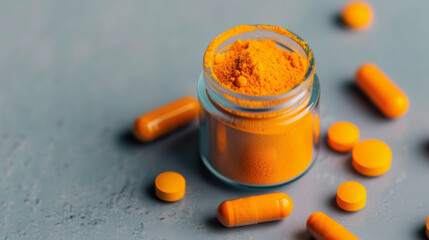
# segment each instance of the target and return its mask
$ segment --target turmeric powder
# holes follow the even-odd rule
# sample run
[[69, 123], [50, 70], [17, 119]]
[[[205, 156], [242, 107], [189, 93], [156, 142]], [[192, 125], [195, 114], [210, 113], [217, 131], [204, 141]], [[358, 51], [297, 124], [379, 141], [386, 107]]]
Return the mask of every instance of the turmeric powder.
[[[203, 161], [209, 169], [222, 179], [230, 183], [248, 186], [272, 186], [288, 182], [303, 174], [310, 166], [315, 156], [315, 150], [318, 140], [319, 121], [315, 110], [319, 95], [318, 80], [313, 88], [314, 66], [312, 53], [307, 44], [294, 34], [280, 27], [260, 25], [242, 25], [229, 30], [215, 38], [207, 49], [204, 56], [204, 77], [199, 79], [200, 119], [200, 150]], [[222, 87], [208, 88], [205, 81], [209, 84], [216, 82]], [[287, 95], [293, 88], [299, 88], [295, 95]], [[233, 105], [222, 105], [217, 99], [219, 98]], [[258, 31], [255, 37], [249, 37], [251, 31]], [[266, 97], [270, 100], [260, 100], [256, 97]], [[277, 108], [285, 102], [288, 107]], [[211, 91], [216, 94], [216, 98], [211, 98]], [[269, 32], [269, 37], [264, 36], [264, 32]], [[231, 91], [243, 95], [232, 95]], [[283, 39], [292, 40], [288, 43]], [[265, 111], [260, 109], [272, 109]]]
[[275, 42], [269, 39], [259, 40], [248, 39], [244, 41], [239, 39], [231, 46], [229, 51], [222, 53], [216, 53], [214, 60], [213, 71], [219, 82], [225, 87], [242, 94], [260, 96], [268, 96], [280, 94], [286, 92], [291, 89], [303, 80], [305, 73], [305, 66], [304, 62], [298, 53], [285, 51], [277, 47]]
[[[205, 116], [208, 121], [208, 129], [202, 131], [208, 131], [209, 141], [214, 143], [209, 146], [210, 157], [211, 163], [216, 170], [223, 175], [228, 178], [241, 183], [256, 185], [271, 185], [281, 183], [297, 177], [309, 167], [314, 156], [313, 141], [316, 141], [313, 130], [313, 113], [308, 113], [301, 118], [289, 124], [282, 126], [277, 125], [284, 123], [284, 119], [275, 118], [269, 119], [250, 119], [234, 117], [235, 124], [226, 123], [225, 121], [210, 115]], [[266, 129], [259, 129], [260, 126]]]

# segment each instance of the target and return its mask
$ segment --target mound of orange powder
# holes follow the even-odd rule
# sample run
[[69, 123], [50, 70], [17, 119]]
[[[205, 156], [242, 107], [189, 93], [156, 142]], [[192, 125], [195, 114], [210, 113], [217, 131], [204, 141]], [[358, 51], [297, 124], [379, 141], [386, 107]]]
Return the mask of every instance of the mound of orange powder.
[[303, 81], [306, 70], [304, 61], [298, 53], [285, 51], [277, 47], [275, 42], [268, 39], [260, 40], [248, 39], [244, 41], [238, 39], [235, 43], [231, 45], [230, 50], [226, 52], [216, 54], [214, 59], [213, 72], [219, 82], [225, 87], [235, 92], [248, 95], [261, 96], [277, 95], [288, 91], [298, 84]]

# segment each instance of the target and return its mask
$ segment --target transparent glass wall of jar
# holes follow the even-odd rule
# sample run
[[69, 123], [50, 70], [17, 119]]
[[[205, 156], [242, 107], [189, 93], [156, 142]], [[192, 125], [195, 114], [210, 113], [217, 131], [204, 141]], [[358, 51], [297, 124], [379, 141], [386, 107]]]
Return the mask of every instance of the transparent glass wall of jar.
[[223, 51], [227, 51], [229, 46], [238, 39], [270, 39], [276, 42], [278, 47], [288, 51], [294, 51], [298, 53], [307, 61], [308, 69], [302, 82], [290, 91], [279, 95], [271, 96], [250, 96], [236, 93], [220, 85], [213, 76], [209, 69], [205, 68], [198, 81], [198, 95], [200, 102], [200, 155], [204, 164], [217, 177], [230, 184], [243, 187], [270, 187], [288, 183], [302, 176], [312, 165], [316, 159], [319, 140], [319, 118], [317, 107], [320, 95], [320, 85], [315, 70], [314, 60], [311, 50], [307, 44], [295, 34], [288, 31], [289, 35], [257, 27], [255, 30], [238, 33], [228, 38], [216, 47], [213, 54]]

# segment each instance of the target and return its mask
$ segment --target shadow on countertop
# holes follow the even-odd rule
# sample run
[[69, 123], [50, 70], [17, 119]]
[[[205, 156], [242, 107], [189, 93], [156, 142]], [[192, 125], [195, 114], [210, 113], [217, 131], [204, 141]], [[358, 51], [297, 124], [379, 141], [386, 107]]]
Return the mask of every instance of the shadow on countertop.
[[[429, 159], [429, 139], [425, 141], [424, 140], [421, 146], [421, 151], [424, 157], [428, 158]], [[429, 162], [429, 160], [427, 161]]]
[[354, 79], [346, 79], [343, 84], [342, 89], [350, 98], [354, 102], [356, 102], [355, 106], [359, 107], [358, 111], [369, 114], [373, 119], [380, 120], [389, 121], [390, 119], [384, 116], [380, 111], [363, 92], [359, 89], [357, 85], [355, 84]]
[[[276, 221], [267, 222], [251, 225], [243, 226], [231, 227], [231, 228], [223, 226], [218, 220], [216, 217], [208, 217], [205, 224], [208, 228], [210, 230], [214, 232], [230, 232], [239, 231], [243, 230], [243, 228], [250, 230], [265, 229], [271, 227], [276, 227], [281, 224], [282, 224], [283, 221], [287, 221], [287, 219]], [[305, 229], [300, 229], [295, 232], [294, 237], [293, 239], [300, 240], [308, 240], [313, 239], [307, 232]]]
[[420, 225], [418, 225], [413, 231], [413, 235], [416, 239], [420, 239], [424, 240], [428, 238], [426, 234], [426, 225], [424, 224]]
[[332, 24], [336, 26], [337, 27], [338, 27], [343, 30], [349, 30], [342, 20], [341, 15], [342, 14], [337, 12], [336, 14], [332, 14], [331, 17], [332, 15], [332, 21], [331, 19]]
[[[172, 132], [162, 136], [152, 141], [148, 142], [144, 142], [137, 139], [134, 134], [131, 128], [131, 125], [119, 133], [118, 138], [118, 142], [121, 147], [134, 148], [142, 148], [164, 142], [164, 141], [168, 141], [175, 138], [174, 135], [183, 135], [183, 133], [187, 134], [187, 132], [191, 131], [196, 130], [196, 124], [191, 123], [177, 129]], [[186, 134], [185, 136], [182, 137], [186, 137]]]
[[[117, 143], [119, 147], [129, 151], [139, 150], [139, 153], [144, 154], [141, 150], [151, 148], [155, 149], [163, 154], [161, 161], [163, 166], [171, 166], [173, 171], [182, 169], [181, 174], [186, 174], [185, 178], [188, 179], [198, 178], [205, 183], [218, 190], [236, 193], [239, 192], [251, 193], [245, 189], [236, 188], [225, 183], [214, 176], [203, 164], [199, 154], [199, 143], [198, 124], [193, 123], [176, 130], [171, 133], [149, 142], [142, 142], [136, 139], [130, 128], [128, 128], [118, 133]], [[154, 200], [160, 202], [154, 193], [154, 186], [153, 181], [149, 183], [142, 183], [144, 184], [141, 188], [143, 194], [147, 194]], [[187, 181], [187, 185], [192, 186], [195, 179], [191, 181]], [[147, 172], [147, 174], [156, 174], [152, 172]], [[142, 171], [146, 171], [144, 167], [142, 167]], [[143, 162], [141, 166], [145, 166]]]

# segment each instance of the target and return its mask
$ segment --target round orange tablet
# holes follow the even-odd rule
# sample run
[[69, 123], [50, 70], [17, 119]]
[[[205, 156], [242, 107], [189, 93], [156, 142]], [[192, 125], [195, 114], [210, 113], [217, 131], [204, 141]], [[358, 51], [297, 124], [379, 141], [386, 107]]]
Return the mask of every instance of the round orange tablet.
[[341, 17], [343, 21], [348, 27], [356, 29], [363, 29], [368, 27], [371, 25], [373, 18], [373, 11], [371, 5], [366, 2], [362, 1], [353, 1], [349, 3], [343, 8], [343, 9], [341, 13]]
[[357, 211], [361, 209], [365, 206], [366, 202], [366, 191], [365, 187], [361, 184], [357, 182], [351, 181], [347, 182], [345, 182], [340, 185], [337, 190], [337, 197], [336, 199], [338, 206], [344, 210], [349, 211]]
[[162, 200], [170, 202], [179, 201], [185, 194], [185, 187], [186, 183], [184, 178], [181, 174], [174, 172], [165, 172], [160, 174], [156, 177], [155, 184], [155, 192], [158, 197]]
[[338, 122], [330, 126], [328, 133], [328, 143], [331, 148], [337, 151], [342, 152], [346, 152], [352, 150], [354, 146], [358, 143], [359, 139], [359, 131], [357, 127], [353, 124], [348, 122]]
[[373, 139], [368, 139], [370, 140], [365, 140], [359, 143], [353, 148], [352, 159], [352, 164], [355, 170], [364, 175], [369, 176], [377, 176], [381, 175], [385, 173], [389, 170], [391, 166], [392, 154], [390, 149], [388, 145], [383, 142], [379, 140]]

